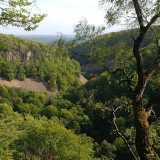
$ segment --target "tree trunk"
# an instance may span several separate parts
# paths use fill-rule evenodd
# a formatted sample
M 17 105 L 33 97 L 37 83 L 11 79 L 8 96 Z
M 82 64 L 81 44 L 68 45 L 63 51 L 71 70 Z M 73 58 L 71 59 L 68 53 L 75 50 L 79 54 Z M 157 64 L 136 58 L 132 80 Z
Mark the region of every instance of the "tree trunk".
M 136 131 L 136 138 L 135 142 L 136 146 L 136 149 L 139 155 L 140 159 L 141 160 L 159 160 L 159 158 L 157 154 L 155 152 L 151 144 L 151 137 L 149 124 L 147 120 L 147 115 L 145 110 L 143 106 L 142 105 L 142 100 L 140 96 L 139 98 L 137 94 L 134 99 L 133 97 L 133 102 L 134 116 Z M 136 100 L 137 99 L 139 100 Z

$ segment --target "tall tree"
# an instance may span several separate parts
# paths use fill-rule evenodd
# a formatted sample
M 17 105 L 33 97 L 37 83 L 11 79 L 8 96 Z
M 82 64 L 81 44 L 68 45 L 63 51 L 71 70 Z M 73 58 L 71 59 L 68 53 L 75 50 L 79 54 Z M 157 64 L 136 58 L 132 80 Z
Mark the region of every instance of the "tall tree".
M 32 0 L 0 0 L 0 25 L 4 26 L 5 27 L 9 25 L 10 25 L 18 27 L 24 27 L 24 29 L 28 31 L 33 30 L 39 26 L 37 24 L 43 20 L 46 15 L 44 14 L 33 14 L 31 13 L 32 9 L 35 5 L 35 0 L 31 1 Z
M 132 52 L 133 58 L 135 61 L 135 70 L 132 74 L 128 73 L 122 64 L 121 59 L 124 59 L 124 56 L 128 56 L 130 54 L 130 50 L 124 50 L 124 46 L 120 45 L 114 51 L 122 52 L 119 63 L 112 71 L 110 65 L 106 65 L 106 63 L 101 63 L 106 59 L 102 58 L 100 63 L 96 57 L 94 57 L 93 54 L 90 54 L 91 59 L 96 61 L 104 66 L 108 72 L 112 73 L 116 73 L 121 72 L 123 75 L 123 82 L 127 82 L 131 95 L 134 114 L 134 118 L 136 131 L 136 140 L 135 142 L 137 151 L 141 160 L 156 160 L 160 159 L 153 149 L 151 142 L 151 138 L 150 127 L 148 122 L 148 118 L 153 111 L 153 104 L 160 102 L 160 97 L 155 97 L 149 101 L 148 99 L 148 104 L 144 105 L 143 100 L 144 92 L 148 83 L 158 69 L 160 65 L 160 47 L 159 40 L 157 35 L 153 30 L 152 26 L 158 24 L 160 19 L 160 1 L 156 0 L 100 0 L 99 2 L 102 7 L 105 7 L 106 15 L 105 16 L 107 24 L 111 26 L 125 20 L 129 26 L 137 28 L 136 34 L 130 36 L 133 40 Z M 154 32 L 157 48 L 157 54 L 153 63 L 149 67 L 145 68 L 144 65 L 144 54 L 142 54 L 140 49 L 143 42 L 147 33 L 150 29 Z M 77 40 L 83 40 L 89 37 L 89 39 L 95 38 L 93 32 L 101 31 L 90 25 L 87 24 L 85 20 L 84 23 L 80 22 L 80 24 L 76 25 L 75 31 L 77 34 Z M 108 53 L 109 49 L 102 50 L 100 47 L 94 48 L 93 44 L 98 45 L 92 41 L 91 49 L 90 53 L 92 52 L 98 53 L 100 57 L 102 52 Z M 123 52 L 120 47 L 120 46 L 122 46 Z M 124 55 L 123 55 L 125 51 L 125 53 L 129 53 Z

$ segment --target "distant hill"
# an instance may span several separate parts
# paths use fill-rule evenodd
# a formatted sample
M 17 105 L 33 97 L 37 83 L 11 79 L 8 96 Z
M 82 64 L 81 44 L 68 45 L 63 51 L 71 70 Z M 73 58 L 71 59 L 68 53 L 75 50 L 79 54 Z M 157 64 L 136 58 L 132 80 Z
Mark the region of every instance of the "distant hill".
M 56 35 L 15 35 L 16 37 L 20 37 L 25 39 L 32 40 L 39 42 L 48 43 L 46 44 L 51 44 L 58 39 L 60 38 Z M 74 39 L 76 37 L 73 35 L 64 35 L 63 37 L 65 38 L 62 38 L 66 41 L 69 41 Z
M 97 44 L 102 42 L 106 47 L 111 48 L 111 52 L 113 47 L 119 43 L 119 42 L 123 42 L 127 45 L 125 46 L 131 47 L 133 44 L 133 39 L 130 37 L 132 37 L 136 38 L 137 32 L 137 30 L 135 29 L 131 30 L 125 30 L 118 32 L 114 32 L 105 34 L 101 36 L 96 37 L 96 38 L 94 41 L 95 45 L 97 42 Z M 87 57 L 83 56 L 78 56 L 80 55 L 84 55 L 90 52 L 91 47 L 89 42 L 87 42 L 76 46 L 72 52 L 71 55 L 72 55 L 71 57 L 78 61 L 81 65 L 82 67 L 82 71 L 84 72 L 93 73 L 97 73 L 101 72 L 99 68 L 95 65 L 94 64 L 90 64 L 90 60 Z M 142 44 L 142 49 L 150 44 L 155 42 L 155 36 L 153 32 L 154 31 L 149 30 L 149 31 L 146 36 L 145 39 Z M 160 33 L 160 26 L 154 26 L 153 28 L 159 35 Z M 111 53 L 110 53 L 111 55 L 113 54 Z M 158 34 L 157 36 L 159 36 Z

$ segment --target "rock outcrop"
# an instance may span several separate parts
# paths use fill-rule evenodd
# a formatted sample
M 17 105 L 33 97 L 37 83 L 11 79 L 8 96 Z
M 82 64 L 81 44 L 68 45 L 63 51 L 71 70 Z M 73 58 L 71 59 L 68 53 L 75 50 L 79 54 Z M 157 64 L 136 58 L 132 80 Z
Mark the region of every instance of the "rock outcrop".
M 3 53 L 6 55 L 7 61 L 14 60 L 19 60 L 20 62 L 25 61 L 30 61 L 30 60 L 32 56 L 32 52 L 31 51 L 27 51 L 21 52 L 23 51 L 19 52 L 21 51 L 10 50 Z

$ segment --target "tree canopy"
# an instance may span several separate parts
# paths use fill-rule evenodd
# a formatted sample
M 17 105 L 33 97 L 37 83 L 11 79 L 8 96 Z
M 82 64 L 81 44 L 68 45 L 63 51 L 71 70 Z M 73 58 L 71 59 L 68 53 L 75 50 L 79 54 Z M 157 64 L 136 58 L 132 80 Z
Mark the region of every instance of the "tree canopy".
M 156 0 L 113 0 L 100 0 L 99 3 L 100 6 L 105 8 L 106 12 L 105 18 L 108 25 L 120 24 L 121 23 L 126 22 L 125 24 L 129 26 L 133 26 L 142 27 L 146 26 L 150 27 L 150 25 L 156 24 L 160 23 L 158 19 L 160 15 L 160 9 L 159 11 L 160 3 L 160 2 Z
M 0 0 L 0 25 L 1 25 L 5 27 L 9 25 L 15 26 L 18 27 L 22 27 L 26 30 L 28 31 L 33 30 L 38 27 L 38 23 L 42 21 L 46 15 L 45 14 L 41 14 L 31 13 L 34 6 L 35 7 L 36 7 L 35 2 L 35 0 L 34 1 L 28 0 Z
M 153 105 L 159 103 L 159 96 L 148 100 L 148 104 L 144 104 L 144 92 L 148 83 L 157 71 L 160 65 L 160 52 L 159 39 L 158 35 L 152 27 L 159 23 L 160 11 L 160 6 L 159 1 L 133 0 L 100 0 L 100 6 L 104 7 L 106 12 L 105 20 L 108 25 L 113 25 L 126 20 L 128 26 L 133 26 L 139 28 L 134 32 L 129 34 L 133 42 L 132 48 L 127 48 L 125 43 L 116 44 L 114 50 L 113 55 L 111 55 L 111 49 L 104 44 L 103 40 L 98 42 L 91 38 L 90 37 L 91 34 L 88 35 L 91 48 L 89 51 L 87 56 L 93 61 L 104 67 L 110 74 L 118 74 L 120 78 L 120 85 L 126 83 L 131 96 L 133 109 L 135 126 L 136 130 L 136 137 L 135 142 L 137 151 L 139 155 L 140 159 L 144 160 L 153 159 L 151 160 L 159 159 L 153 148 L 148 120 L 153 110 Z M 148 54 L 141 51 L 141 45 L 150 29 L 154 34 L 155 39 L 154 43 L 157 44 L 154 46 L 156 51 L 153 62 L 148 66 L 144 66 L 144 60 L 147 55 Z M 92 29 L 89 24 L 87 26 L 84 20 L 84 23 L 80 22 L 76 27 L 80 26 L 81 30 L 87 30 L 89 29 L 88 33 L 94 33 L 90 32 Z M 78 37 L 83 36 L 85 31 L 81 32 L 75 28 L 75 32 L 77 33 Z M 119 130 L 117 128 L 117 132 L 127 145 L 126 141 L 122 135 L 123 134 L 119 134 Z M 134 154 L 133 153 L 133 158 L 138 159 Z M 111 108 L 114 116 L 114 108 Z M 97 30 L 94 31 L 95 35 Z M 114 125 L 116 123 L 113 121 Z

